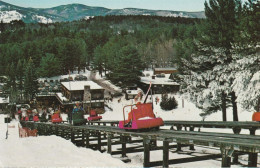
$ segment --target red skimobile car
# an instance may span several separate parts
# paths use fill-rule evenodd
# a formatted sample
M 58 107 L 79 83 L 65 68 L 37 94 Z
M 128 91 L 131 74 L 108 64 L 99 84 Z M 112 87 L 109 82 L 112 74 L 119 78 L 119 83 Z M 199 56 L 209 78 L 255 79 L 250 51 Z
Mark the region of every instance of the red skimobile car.
M 61 118 L 59 113 L 54 113 L 51 117 L 51 122 L 54 123 L 61 123 L 62 122 L 62 118 Z
M 134 105 L 129 105 L 124 107 L 123 110 L 124 121 L 119 121 L 119 128 L 122 129 L 130 130 L 149 129 L 154 128 L 159 129 L 159 127 L 164 125 L 162 118 L 157 118 L 154 113 L 153 110 L 153 103 L 146 103 L 149 91 L 152 93 L 151 88 L 151 83 L 150 86 L 146 94 L 146 96 L 143 104 L 141 103 L 140 102 Z M 127 107 L 130 108 L 130 112 L 128 114 L 128 119 L 125 118 L 125 114 L 126 110 L 125 110 Z
M 164 124 L 163 120 L 160 118 L 156 118 L 156 117 L 153 112 L 152 103 L 143 103 L 145 104 L 140 104 L 125 106 L 123 110 L 124 119 L 123 121 L 119 121 L 119 128 L 123 129 L 132 130 L 142 129 L 159 128 L 159 126 L 163 126 Z M 130 107 L 131 108 L 131 112 L 128 113 L 128 118 L 126 121 L 125 116 L 125 109 L 126 107 Z
M 258 108 L 258 112 L 255 112 L 254 112 L 252 116 L 252 121 L 260 121 L 260 99 L 259 97 L 258 102 L 257 108 L 258 107 L 256 110 L 257 111 Z
M 95 121 L 103 119 L 102 118 L 102 116 L 98 116 L 95 110 L 91 110 L 90 112 L 90 116 L 88 117 L 88 121 Z

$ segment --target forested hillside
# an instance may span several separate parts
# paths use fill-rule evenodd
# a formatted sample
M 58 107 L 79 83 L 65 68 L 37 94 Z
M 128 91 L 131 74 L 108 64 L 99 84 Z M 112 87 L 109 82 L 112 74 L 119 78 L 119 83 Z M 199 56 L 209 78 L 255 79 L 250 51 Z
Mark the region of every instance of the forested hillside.
M 161 10 L 154 10 L 135 8 L 113 9 L 104 8 L 104 7 L 93 6 L 89 6 L 82 4 L 77 4 L 77 3 L 62 5 L 50 8 L 27 8 L 14 5 L 1 1 L 0 2 L 0 20 L 4 22 L 4 23 L 8 23 L 13 20 L 21 20 L 27 23 L 49 23 L 58 22 L 71 21 L 83 19 L 87 19 L 94 16 L 127 15 L 138 15 L 161 16 L 176 17 L 199 18 L 205 18 L 204 11 L 192 12 L 181 11 Z
M 107 16 L 103 17 L 96 17 L 86 20 L 48 24 L 26 24 L 21 21 L 14 21 L 9 24 L 1 23 L 1 32 L 0 36 L 1 42 L 0 48 L 1 52 L 0 73 L 8 76 L 12 73 L 17 76 L 21 70 L 14 68 L 19 63 L 24 68 L 30 58 L 35 66 L 35 71 L 39 77 L 48 77 L 65 73 L 70 71 L 83 69 L 87 66 L 91 66 L 101 72 L 105 70 L 116 73 L 110 77 L 116 80 L 120 75 L 117 71 L 124 74 L 124 70 L 129 70 L 129 66 L 139 71 L 150 66 L 170 66 L 174 63 L 172 62 L 175 52 L 173 46 L 177 38 L 183 38 L 186 29 L 195 29 L 194 24 L 200 20 L 196 19 L 148 16 Z M 122 61 L 128 65 L 122 66 Z
M 48 77 L 68 73 L 73 70 L 81 70 L 87 68 L 98 70 L 101 75 L 103 71 L 111 81 L 121 86 L 133 84 L 139 81 L 143 69 L 156 67 L 178 67 L 179 74 L 174 77 L 182 86 L 181 92 L 187 95 L 190 100 L 203 110 L 203 115 L 208 115 L 219 110 L 223 111 L 223 121 L 226 121 L 226 108 L 233 107 L 233 121 L 239 121 L 237 103 L 241 104 L 244 108 L 253 111 L 259 110 L 260 94 L 260 43 L 260 15 L 259 11 L 260 1 L 250 0 L 244 2 L 233 0 L 228 1 L 210 0 L 205 5 L 205 11 L 206 19 L 199 19 L 152 16 L 100 16 L 79 21 L 44 24 L 37 23 L 33 24 L 26 24 L 21 21 L 13 21 L 9 24 L 0 23 L 0 75 L 8 76 L 9 91 L 18 92 L 24 91 L 29 95 L 33 95 L 37 90 L 33 91 L 38 77 Z

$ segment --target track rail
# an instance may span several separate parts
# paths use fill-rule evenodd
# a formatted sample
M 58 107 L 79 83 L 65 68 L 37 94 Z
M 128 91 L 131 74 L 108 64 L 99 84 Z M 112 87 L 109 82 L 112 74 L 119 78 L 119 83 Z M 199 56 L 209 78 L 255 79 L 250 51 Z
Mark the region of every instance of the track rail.
M 192 132 L 195 128 L 228 128 L 232 129 L 235 134 L 239 134 L 242 128 L 243 129 L 247 129 L 250 131 L 250 135 L 255 135 L 255 131 L 258 129 L 260 129 L 260 122 L 233 122 L 229 121 L 225 122 L 219 121 L 181 121 L 168 120 L 164 121 L 164 123 L 165 126 L 170 126 L 173 130 L 175 126 L 177 130 L 182 130 L 182 128 L 185 128 L 186 131 L 188 127 Z M 112 121 L 108 121 L 102 120 L 104 121 L 90 121 L 86 124 L 91 125 L 102 125 L 106 126 L 107 125 L 114 126 L 118 126 L 119 121 L 114 120 Z
M 151 142 L 163 141 L 163 157 L 162 166 L 168 167 L 169 163 L 169 143 L 177 143 L 177 151 L 179 146 L 184 145 L 188 146 L 199 145 L 210 147 L 216 147 L 221 150 L 222 158 L 222 167 L 229 167 L 231 164 L 231 156 L 238 152 L 244 152 L 249 153 L 249 166 L 253 167 L 257 167 L 257 154 L 260 150 L 260 136 L 254 135 L 245 135 L 209 132 L 202 132 L 175 130 L 169 130 L 161 129 L 157 131 L 136 132 L 132 132 L 120 129 L 115 126 L 119 121 L 102 121 L 92 122 L 88 124 L 98 124 L 96 125 L 72 126 L 73 125 L 65 124 L 39 123 L 35 122 L 26 122 L 22 121 L 21 123 L 24 127 L 28 127 L 32 129 L 37 129 L 40 135 L 55 135 L 60 136 L 75 142 L 80 139 L 81 146 L 90 147 L 90 141 L 97 140 L 96 149 L 101 150 L 101 145 L 105 143 L 101 143 L 101 136 L 102 134 L 107 141 L 107 145 L 108 153 L 112 153 L 112 137 L 119 137 L 119 141 L 122 145 L 122 156 L 126 156 L 126 144 L 129 138 L 136 137 L 143 140 L 144 162 L 144 167 L 153 166 L 152 162 L 150 162 L 150 158 Z M 228 122 L 230 123 L 222 123 L 223 125 L 227 124 L 230 128 L 238 126 L 241 128 L 249 129 L 253 127 L 258 129 L 260 125 L 258 123 L 250 122 L 246 122 L 241 124 Z M 193 124 L 185 125 L 186 122 L 182 121 L 178 122 L 172 121 L 166 121 L 164 125 L 181 124 L 184 126 L 188 126 L 192 127 L 197 126 L 203 126 L 203 124 L 194 122 Z M 211 127 L 222 124 L 219 122 L 208 122 L 204 124 L 211 124 Z M 91 140 L 91 136 L 96 138 Z M 114 125 L 112 126 L 103 126 L 105 125 Z

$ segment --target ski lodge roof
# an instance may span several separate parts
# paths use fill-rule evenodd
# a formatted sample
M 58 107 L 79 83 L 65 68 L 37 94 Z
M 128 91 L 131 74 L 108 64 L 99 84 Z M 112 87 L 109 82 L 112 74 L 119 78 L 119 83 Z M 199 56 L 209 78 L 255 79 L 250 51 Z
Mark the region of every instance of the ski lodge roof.
M 148 76 L 141 77 L 141 82 L 147 84 L 153 83 L 151 84 L 156 85 L 179 85 L 179 84 L 175 82 L 171 79 L 169 79 L 170 75 L 171 74 L 165 74 L 165 77 L 161 78 L 155 76 L 152 71 L 144 71 L 145 72 L 142 72 Z M 151 77 L 154 76 L 154 79 Z
M 176 73 L 178 70 L 175 68 L 154 68 L 154 75 L 163 73 L 166 74 Z
M 5 98 L 4 97 L 0 97 L 0 104 L 8 104 L 9 102 L 9 97 Z
M 84 86 L 90 86 L 91 91 L 92 90 L 97 89 L 105 89 L 96 83 L 92 81 L 71 81 L 69 82 L 61 82 L 61 83 L 64 87 L 70 91 L 84 90 Z
M 178 69 L 174 68 L 154 68 L 155 71 L 170 71 L 168 70 L 172 71 L 176 71 Z
M 141 82 L 146 84 L 150 84 L 151 83 L 153 85 L 179 85 L 178 83 L 174 82 L 170 79 L 166 78 L 161 79 L 157 78 L 153 79 L 150 77 L 141 77 Z

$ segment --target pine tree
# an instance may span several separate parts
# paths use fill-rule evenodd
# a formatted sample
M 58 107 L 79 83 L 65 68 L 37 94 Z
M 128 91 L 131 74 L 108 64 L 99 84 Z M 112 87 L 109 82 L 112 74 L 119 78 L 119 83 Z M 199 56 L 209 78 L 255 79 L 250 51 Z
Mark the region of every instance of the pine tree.
M 140 81 L 140 77 L 142 74 L 141 72 L 144 68 L 144 64 L 143 64 L 136 48 L 132 46 L 128 45 L 130 46 L 126 46 L 119 50 L 117 54 L 118 56 L 118 58 L 115 63 L 114 67 L 115 67 L 112 71 L 110 75 L 111 79 L 117 83 L 121 82 L 123 85 L 123 87 L 132 85 L 137 83 Z
M 241 32 L 237 38 L 236 51 L 233 56 L 236 60 L 231 65 L 236 71 L 236 75 L 235 73 L 236 78 L 233 83 L 232 87 L 238 94 L 239 92 L 237 101 L 245 108 L 252 111 L 257 110 L 257 105 L 260 98 L 260 67 L 259 69 L 260 62 L 260 58 L 259 54 L 260 48 L 260 2 L 255 0 L 250 1 L 245 3 L 240 21 L 240 26 Z
M 233 60 L 232 55 L 234 51 L 232 46 L 235 41 L 236 34 L 238 31 L 238 18 L 241 7 L 240 1 L 231 0 L 227 1 L 221 0 L 209 0 L 209 3 L 205 2 L 205 10 L 206 20 L 202 22 L 202 24 L 198 25 L 198 30 L 199 36 L 198 41 L 195 41 L 197 51 L 192 56 L 185 60 L 183 60 L 184 65 L 190 68 L 184 77 L 185 82 L 187 87 L 186 90 L 198 107 L 202 107 L 204 112 L 210 114 L 209 109 L 216 111 L 222 108 L 223 117 L 223 121 L 226 121 L 226 109 L 228 105 L 228 100 L 230 96 L 233 109 L 233 120 L 238 121 L 236 98 L 237 95 L 231 87 L 235 76 L 232 69 L 229 65 Z M 209 99 L 212 100 L 207 102 L 207 108 L 203 108 L 203 104 Z M 219 104 L 221 99 L 221 107 Z
M 56 59 L 54 54 L 52 54 L 46 53 L 46 55 L 44 58 L 43 56 L 40 63 L 40 67 L 38 68 L 38 72 L 39 76 L 44 77 L 50 77 L 58 75 L 61 73 L 61 67 L 60 63 L 57 58 Z
M 106 62 L 105 58 L 106 60 L 105 54 L 103 54 L 103 48 L 102 50 L 101 46 L 99 46 L 95 49 L 94 53 L 94 57 L 93 62 L 94 69 L 98 70 L 99 72 L 99 74 L 102 78 L 102 74 L 104 67 L 104 63 Z
M 167 111 L 169 110 L 176 109 L 178 105 L 178 104 L 175 98 L 174 99 L 174 95 L 173 97 L 168 97 L 168 94 L 162 94 L 161 97 L 161 101 L 160 106 L 163 110 L 167 110 Z
M 25 89 L 25 95 L 27 99 L 28 100 L 32 100 L 37 92 L 38 92 L 38 83 L 35 69 L 32 59 L 30 58 L 26 66 L 25 71 L 24 87 Z
M 22 99 L 24 87 L 23 85 L 24 79 L 24 68 L 23 64 L 24 60 L 23 62 L 20 58 L 19 60 L 16 68 L 16 72 L 18 84 L 18 90 L 20 93 L 20 99 Z
M 8 81 L 9 85 L 10 86 L 15 90 L 16 90 L 16 86 L 17 88 L 16 83 L 16 70 L 14 64 L 14 62 L 12 62 L 8 70 L 9 83 Z

